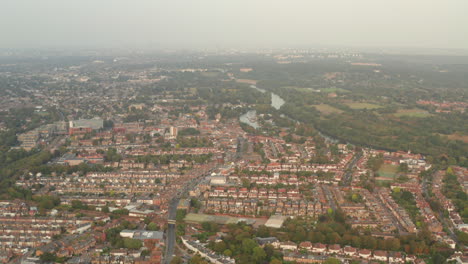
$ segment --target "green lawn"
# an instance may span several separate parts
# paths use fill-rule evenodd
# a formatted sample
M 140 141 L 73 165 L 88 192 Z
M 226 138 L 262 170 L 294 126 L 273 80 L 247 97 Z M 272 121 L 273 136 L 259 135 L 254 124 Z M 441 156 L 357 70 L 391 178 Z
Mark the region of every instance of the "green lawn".
M 400 109 L 393 115 L 399 117 L 405 116 L 410 117 L 422 118 L 430 116 L 431 114 L 425 110 L 416 108 L 412 109 Z
M 394 179 L 397 173 L 398 167 L 397 165 L 386 164 L 382 164 L 382 165 L 377 172 L 381 178 L 382 177 L 387 178 Z
M 220 73 L 218 72 L 202 72 L 201 74 L 202 76 L 209 77 L 213 78 L 219 76 Z
M 338 92 L 343 93 L 347 93 L 351 91 L 347 90 L 344 90 L 346 89 L 331 87 L 333 88 L 323 88 L 319 89 L 321 92 L 328 93 Z
M 368 103 L 356 102 L 352 102 L 350 103 L 346 103 L 346 105 L 353 109 L 377 109 L 383 107 L 381 106 L 376 104 Z
M 313 107 L 314 107 L 322 113 L 327 115 L 333 113 L 342 113 L 343 111 L 337 108 L 331 106 L 327 104 L 322 104 L 318 105 L 313 105 Z

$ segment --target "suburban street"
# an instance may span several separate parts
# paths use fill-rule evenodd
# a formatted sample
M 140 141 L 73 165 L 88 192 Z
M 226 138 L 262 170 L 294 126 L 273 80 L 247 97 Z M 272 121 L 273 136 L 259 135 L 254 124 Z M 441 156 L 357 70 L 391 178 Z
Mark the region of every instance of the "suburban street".
M 212 172 L 218 166 L 215 164 L 210 162 L 206 167 L 194 170 L 192 179 L 187 182 L 184 187 L 177 191 L 174 196 L 171 200 L 169 204 L 168 215 L 168 227 L 166 233 L 166 248 L 163 261 L 164 264 L 169 264 L 171 261 L 174 254 L 176 235 L 176 221 L 177 207 L 181 197 L 185 196 L 191 190 L 202 180 Z
M 360 152 L 356 154 L 346 167 L 345 173 L 342 180 L 343 186 L 348 186 L 351 184 L 352 178 L 352 170 L 358 160 L 362 157 L 362 153 Z

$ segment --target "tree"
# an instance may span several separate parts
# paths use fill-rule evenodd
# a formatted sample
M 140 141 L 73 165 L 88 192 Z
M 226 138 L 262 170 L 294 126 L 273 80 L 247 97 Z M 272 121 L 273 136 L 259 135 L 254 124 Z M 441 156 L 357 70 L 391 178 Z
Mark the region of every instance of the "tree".
M 459 242 L 465 245 L 468 244 L 468 233 L 464 232 L 459 232 L 457 233 L 457 237 L 459 241 Z
M 275 253 L 275 249 L 273 245 L 269 244 L 268 244 L 266 245 L 265 245 L 263 249 L 264 249 L 265 253 L 267 254 L 267 258 L 271 258 L 274 254 Z
M 327 258 L 325 262 L 323 263 L 328 264 L 341 264 L 341 261 L 339 259 L 335 258 Z
M 275 258 L 271 260 L 269 264 L 282 264 L 283 262 L 282 261 Z
M 398 166 L 398 171 L 404 173 L 408 172 L 409 168 L 407 163 L 400 163 L 399 168 Z
M 220 241 L 220 242 L 215 243 L 214 248 L 215 251 L 219 253 L 224 252 L 226 249 L 226 243 L 224 241 Z
M 128 238 L 124 238 L 124 247 L 130 249 L 138 249 L 142 247 L 143 245 L 142 241 L 135 239 Z
M 43 252 L 45 253 L 41 254 L 39 258 L 40 258 L 41 262 L 54 262 L 56 260 L 57 256 L 54 254 L 50 252 Z
M 394 239 L 389 239 L 389 246 L 390 250 L 395 251 L 396 251 L 400 250 L 401 244 L 399 239 L 397 238 L 392 238 Z
M 160 229 L 159 225 L 155 224 L 157 223 L 152 222 L 147 225 L 147 230 L 152 231 L 158 231 Z
M 171 264 L 182 264 L 183 262 L 181 257 L 180 256 L 177 256 L 173 257 L 170 263 Z
M 191 207 L 192 207 L 198 210 L 200 209 L 202 205 L 200 201 L 198 199 L 194 198 L 193 197 L 190 201 L 190 203 Z
M 257 236 L 260 237 L 269 237 L 270 235 L 270 229 L 264 225 L 262 225 L 258 227 L 257 232 Z
M 432 260 L 434 264 L 442 264 L 446 263 L 446 258 L 440 254 L 438 253 L 432 256 Z
M 190 259 L 189 263 L 192 264 L 202 264 L 209 263 L 203 259 L 200 255 L 195 255 Z
M 103 206 L 101 210 L 101 211 L 105 213 L 109 213 L 110 211 L 108 206 Z
M 202 227 L 205 231 L 210 232 L 215 232 L 219 231 L 219 225 L 214 222 L 203 222 L 202 225 Z
M 186 210 L 182 209 L 177 209 L 176 214 L 176 221 L 179 221 L 177 222 L 183 221 L 183 218 L 184 220 L 186 214 Z
M 187 129 L 183 129 L 178 132 L 179 137 L 180 136 L 199 135 L 200 133 L 200 131 L 194 128 L 185 128 Z
M 223 254 L 226 256 L 231 257 L 232 255 L 232 251 L 229 249 L 227 249 L 223 251 Z
M 242 240 L 242 251 L 247 254 L 252 254 L 253 250 L 257 245 L 257 243 L 253 240 L 249 238 L 246 238 Z
M 261 263 L 265 260 L 266 256 L 264 249 L 258 246 L 254 248 L 253 249 L 253 258 L 256 262 L 257 263 Z
M 447 174 L 453 175 L 454 174 L 453 171 L 452 167 L 448 167 L 446 171 Z
M 71 203 L 71 207 L 74 209 L 83 210 L 87 210 L 88 208 L 88 206 L 81 201 L 77 200 L 72 200 Z

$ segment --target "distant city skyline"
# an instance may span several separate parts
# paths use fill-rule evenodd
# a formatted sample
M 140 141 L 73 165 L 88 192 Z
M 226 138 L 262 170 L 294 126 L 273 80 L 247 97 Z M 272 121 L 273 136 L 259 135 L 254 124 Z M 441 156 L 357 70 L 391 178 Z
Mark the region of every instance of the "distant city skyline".
M 191 1 L 139 1 L 107 0 L 93 1 L 89 0 L 71 1 L 47 0 L 38 1 L 17 0 L 1 2 L 0 7 L 0 29 L 2 33 L 0 48 L 125 48 L 144 49 L 167 48 L 185 49 L 216 48 L 276 48 L 345 47 L 463 49 L 468 49 L 468 18 L 465 14 L 468 9 L 468 1 L 454 0 L 439 2 L 395 0 L 391 1 L 362 0 L 348 1 L 335 0 L 321 1 L 304 1 L 298 0 L 286 1 L 248 0 L 226 1 L 207 0 Z

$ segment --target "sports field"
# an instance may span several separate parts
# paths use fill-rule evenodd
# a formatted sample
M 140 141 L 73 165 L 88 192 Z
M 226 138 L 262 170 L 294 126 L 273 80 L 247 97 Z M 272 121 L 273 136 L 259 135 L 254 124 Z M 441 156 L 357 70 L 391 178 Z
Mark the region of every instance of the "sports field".
M 382 165 L 377 172 L 378 173 L 380 177 L 391 179 L 395 179 L 396 173 L 397 175 L 398 166 L 396 165 L 386 164 L 382 164 Z
M 416 108 L 412 109 L 399 109 L 394 115 L 398 117 L 406 116 L 411 117 L 423 118 L 426 117 L 430 116 L 431 114 L 425 110 Z

